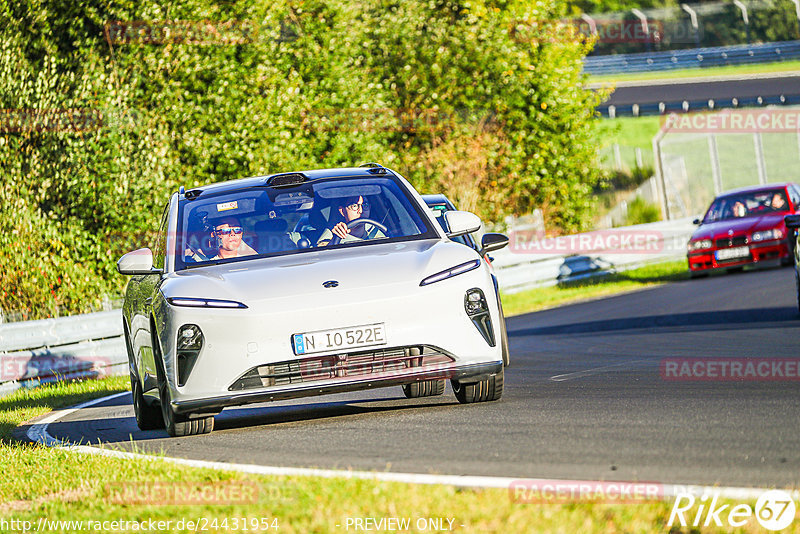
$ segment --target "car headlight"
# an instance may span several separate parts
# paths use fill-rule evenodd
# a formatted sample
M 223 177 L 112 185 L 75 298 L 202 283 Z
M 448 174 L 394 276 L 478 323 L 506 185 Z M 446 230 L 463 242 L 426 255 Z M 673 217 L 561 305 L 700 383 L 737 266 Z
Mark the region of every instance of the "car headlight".
M 245 304 L 236 301 L 196 298 L 174 297 L 171 298 L 167 298 L 167 302 L 173 306 L 190 307 L 221 308 L 248 308 Z
M 451 268 L 429 276 L 424 279 L 420 282 L 420 286 L 424 286 L 473 270 L 479 267 L 482 261 L 478 259 L 463 263 Z
M 487 301 L 483 292 L 480 288 L 472 288 L 466 292 L 464 302 L 465 310 L 467 315 L 476 327 L 482 336 L 489 345 L 493 347 L 496 345 Z
M 177 348 L 179 351 L 188 350 L 201 350 L 203 343 L 203 336 L 202 332 L 198 326 L 193 324 L 182 325 L 178 333 L 177 344 Z
M 194 324 L 184 324 L 179 329 L 177 335 L 177 384 L 180 388 L 185 385 L 192 370 L 197 360 L 204 343 L 204 337 L 200 327 Z
M 756 242 L 777 239 L 781 239 L 784 235 L 783 231 L 780 229 L 773 229 L 762 231 L 752 233 L 752 241 Z
M 714 243 L 709 239 L 703 239 L 701 240 L 690 241 L 688 244 L 688 251 L 692 251 L 704 249 L 710 249 Z

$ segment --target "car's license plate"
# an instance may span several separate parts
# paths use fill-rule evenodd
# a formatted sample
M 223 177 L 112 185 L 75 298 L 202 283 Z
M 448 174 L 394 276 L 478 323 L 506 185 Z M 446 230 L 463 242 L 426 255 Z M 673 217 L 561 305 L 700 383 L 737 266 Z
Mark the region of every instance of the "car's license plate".
M 301 355 L 334 350 L 346 350 L 369 346 L 387 344 L 384 323 L 377 323 L 368 325 L 357 326 L 295 334 L 292 337 L 294 354 Z
M 730 259 L 746 257 L 750 255 L 749 247 L 744 246 L 742 247 L 737 247 L 717 250 L 715 253 L 716 260 L 726 260 Z

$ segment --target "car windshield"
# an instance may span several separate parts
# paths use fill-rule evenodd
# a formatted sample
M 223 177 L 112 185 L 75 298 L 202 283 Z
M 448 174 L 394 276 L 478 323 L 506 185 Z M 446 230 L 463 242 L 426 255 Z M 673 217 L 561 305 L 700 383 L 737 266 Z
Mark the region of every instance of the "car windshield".
M 436 238 L 437 234 L 403 186 L 392 177 L 376 177 L 367 179 L 339 178 L 317 180 L 290 187 L 252 187 L 218 193 L 209 190 L 193 200 L 181 200 L 179 207 L 179 221 L 177 241 L 176 270 L 219 262 L 298 253 L 313 250 L 366 245 L 413 239 Z M 334 234 L 335 225 L 346 228 L 344 239 Z
M 789 207 L 785 192 L 782 188 L 720 197 L 713 202 L 703 219 L 703 223 L 708 223 L 726 219 L 740 218 L 763 215 L 771 212 L 788 211 Z

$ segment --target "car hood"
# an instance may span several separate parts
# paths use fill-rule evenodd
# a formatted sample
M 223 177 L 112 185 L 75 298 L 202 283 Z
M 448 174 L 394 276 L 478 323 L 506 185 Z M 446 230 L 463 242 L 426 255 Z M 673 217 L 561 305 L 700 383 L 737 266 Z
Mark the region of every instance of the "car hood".
M 165 297 L 191 297 L 230 300 L 246 303 L 285 297 L 299 297 L 324 291 L 323 282 L 336 281 L 341 289 L 386 289 L 387 285 L 399 284 L 418 287 L 421 279 L 464 262 L 480 258 L 475 251 L 458 243 L 441 240 L 425 240 L 383 244 L 301 253 L 278 257 L 256 259 L 184 270 L 169 274 L 160 288 Z
M 760 216 L 754 216 L 735 219 L 727 219 L 711 223 L 701 225 L 692 235 L 692 240 L 703 239 L 712 239 L 729 235 L 737 235 L 784 226 L 784 217 L 789 212 L 771 212 Z

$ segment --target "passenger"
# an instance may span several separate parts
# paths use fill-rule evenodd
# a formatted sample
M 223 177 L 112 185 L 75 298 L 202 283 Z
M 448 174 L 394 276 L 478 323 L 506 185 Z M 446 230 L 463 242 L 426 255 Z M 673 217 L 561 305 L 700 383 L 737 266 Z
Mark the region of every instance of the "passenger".
M 732 216 L 738 218 L 745 217 L 747 213 L 747 210 L 744 204 L 740 201 L 736 201 L 732 208 Z
M 336 212 L 332 212 L 331 222 L 338 220 L 335 224 L 323 232 L 317 242 L 317 246 L 327 246 L 334 235 L 338 236 L 342 242 L 350 242 L 358 240 L 381 238 L 386 237 L 380 228 L 367 222 L 348 229 L 348 224 L 360 218 L 369 219 L 370 207 L 368 200 L 362 196 L 353 196 L 342 199 L 337 208 Z M 338 216 L 334 215 L 338 212 Z
M 257 252 L 243 241 L 244 230 L 239 221 L 234 217 L 226 217 L 215 222 L 211 236 L 213 241 L 217 247 L 217 254 L 213 257 L 208 259 L 213 260 L 224 259 L 257 254 Z

